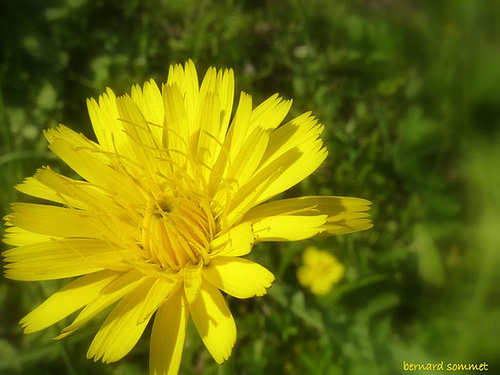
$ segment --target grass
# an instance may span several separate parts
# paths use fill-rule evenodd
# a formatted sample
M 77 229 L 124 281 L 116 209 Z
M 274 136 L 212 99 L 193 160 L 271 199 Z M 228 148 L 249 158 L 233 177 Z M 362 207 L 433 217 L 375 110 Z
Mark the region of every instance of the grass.
M 67 167 L 49 154 L 41 131 L 60 122 L 93 137 L 84 99 L 98 96 L 108 85 L 120 94 L 128 91 L 131 85 L 152 78 L 164 82 L 168 65 L 192 58 L 202 72 L 210 65 L 235 69 L 237 90 L 247 91 L 257 103 L 276 92 L 294 100 L 292 116 L 311 109 L 326 126 L 324 136 L 330 153 L 326 163 L 312 176 L 286 194 L 293 196 L 301 194 L 332 194 L 365 197 L 373 202 L 374 229 L 359 234 L 292 243 L 257 246 L 252 255 L 276 274 L 277 280 L 266 297 L 248 301 L 228 299 L 238 325 L 238 341 L 231 359 L 221 367 L 215 364 L 190 325 L 181 371 L 186 374 L 402 374 L 404 362 L 489 363 L 490 372 L 500 368 L 500 351 L 495 338 L 500 334 L 498 292 L 500 202 L 498 174 L 499 160 L 500 95 L 496 83 L 500 78 L 498 42 L 500 34 L 494 15 L 500 11 L 497 2 L 459 2 L 448 0 L 428 3 L 366 0 L 203 1 L 75 0 L 38 2 L 26 0 L 18 5 L 4 1 L 0 6 L 1 63 L 0 68 L 0 209 L 2 216 L 8 212 L 10 202 L 27 200 L 12 188 L 43 164 L 68 173 Z M 96 321 L 59 344 L 50 341 L 64 325 L 25 337 L 16 322 L 65 282 L 23 283 L 0 278 L 0 374 L 143 374 L 147 366 L 149 332 L 124 360 L 110 366 L 85 360 L 85 353 L 100 323 Z M 310 244 L 333 252 L 346 266 L 346 276 L 328 296 L 316 297 L 299 285 L 295 276 L 302 250 Z

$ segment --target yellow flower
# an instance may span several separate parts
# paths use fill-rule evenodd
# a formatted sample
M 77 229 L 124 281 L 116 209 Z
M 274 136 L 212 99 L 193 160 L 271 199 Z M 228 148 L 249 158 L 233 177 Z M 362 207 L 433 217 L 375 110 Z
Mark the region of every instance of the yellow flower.
M 309 287 L 312 293 L 319 295 L 323 295 L 330 292 L 334 284 L 340 280 L 344 274 L 345 268 L 343 264 L 339 263 L 336 257 L 326 251 L 319 250 L 315 247 L 309 247 L 302 253 L 303 264 L 297 271 L 297 277 L 300 284 L 305 287 Z
M 233 118 L 234 75 L 232 70 L 209 69 L 200 86 L 194 63 L 190 61 L 184 65 L 170 66 L 167 83 L 160 88 L 153 80 L 132 88 L 131 94 L 118 97 L 109 89 L 98 100 L 90 99 L 87 103 L 97 143 L 62 125 L 45 133 L 51 149 L 83 179 L 73 180 L 45 167 L 17 187 L 21 192 L 52 202 L 47 204 L 16 203 L 7 217 L 6 242 L 16 247 L 4 252 L 7 278 L 28 281 L 77 277 L 21 320 L 25 333 L 39 331 L 80 310 L 76 318 L 56 339 L 67 337 L 109 306 L 117 302 L 90 345 L 87 357 L 112 363 L 126 355 L 138 341 L 150 319 L 155 315 L 151 339 L 150 374 L 176 373 L 179 367 L 188 319 L 192 319 L 206 347 L 218 364 L 228 359 L 236 340 L 236 325 L 221 291 L 238 298 L 247 298 L 264 295 L 274 279 L 273 274 L 261 266 L 243 258 L 256 242 L 300 240 L 319 234 L 338 234 L 364 230 L 371 227 L 367 212 L 370 203 L 362 199 L 343 197 L 302 197 L 263 203 L 308 177 L 324 161 L 327 152 L 320 137 L 323 127 L 308 112 L 280 126 L 292 103 L 275 95 L 253 109 L 251 96 L 242 92 Z

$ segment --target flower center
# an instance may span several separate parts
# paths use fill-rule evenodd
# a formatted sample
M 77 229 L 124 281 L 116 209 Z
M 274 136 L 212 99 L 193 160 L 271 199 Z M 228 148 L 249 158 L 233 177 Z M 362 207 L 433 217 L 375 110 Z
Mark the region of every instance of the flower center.
M 202 200 L 177 197 L 163 197 L 159 199 L 149 201 L 144 216 L 142 227 L 142 247 L 149 252 L 151 260 L 165 269 L 179 270 L 189 263 L 195 264 L 208 262 L 209 245 L 216 231 L 216 225 L 208 204 Z

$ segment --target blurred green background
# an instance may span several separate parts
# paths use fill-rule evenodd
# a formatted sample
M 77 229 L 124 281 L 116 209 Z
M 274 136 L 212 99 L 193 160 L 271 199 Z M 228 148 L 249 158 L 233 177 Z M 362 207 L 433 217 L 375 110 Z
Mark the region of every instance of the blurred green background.
M 373 230 L 357 234 L 298 242 L 257 245 L 252 256 L 278 276 L 267 296 L 251 300 L 228 299 L 238 326 L 238 340 L 231 359 L 220 368 L 209 356 L 195 330 L 190 325 L 181 369 L 182 374 L 403 374 L 403 363 L 488 363 L 490 373 L 500 373 L 500 271 L 500 31 L 498 25 L 499 1 L 320 0 L 242 1 L 76 0 L 0 1 L 1 58 L 0 65 L 0 215 L 7 214 L 10 202 L 28 200 L 13 188 L 43 164 L 65 173 L 69 169 L 49 153 L 41 130 L 62 123 L 93 138 L 84 99 L 97 96 L 109 85 L 119 95 L 150 78 L 165 82 L 168 65 L 193 59 L 202 75 L 208 66 L 235 69 L 237 91 L 252 93 L 256 104 L 276 92 L 294 100 L 291 116 L 310 110 L 326 125 L 324 137 L 330 153 L 328 159 L 314 175 L 287 193 L 287 197 L 305 194 L 331 194 L 363 197 L 372 201 Z M 0 277 L 0 374 L 146 374 L 149 331 L 127 357 L 116 364 L 105 365 L 84 359 L 86 351 L 99 325 L 97 320 L 60 343 L 50 341 L 66 323 L 25 337 L 16 322 L 67 281 L 39 283 L 16 282 Z M 330 251 L 346 266 L 346 275 L 330 294 L 319 298 L 297 284 L 296 271 L 301 262 L 301 253 L 309 244 Z

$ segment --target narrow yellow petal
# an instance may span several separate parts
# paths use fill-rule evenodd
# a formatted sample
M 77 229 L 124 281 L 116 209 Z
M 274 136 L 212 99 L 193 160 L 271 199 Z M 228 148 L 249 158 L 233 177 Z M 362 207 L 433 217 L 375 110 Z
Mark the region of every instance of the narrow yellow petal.
M 230 184 L 234 181 L 237 186 L 242 186 L 251 178 L 261 161 L 267 146 L 269 137 L 269 132 L 264 130 L 263 128 L 257 127 L 249 136 L 229 169 L 227 176 Z
M 16 189 L 21 192 L 28 195 L 58 203 L 71 205 L 73 207 L 82 209 L 87 207 L 86 205 L 70 196 L 64 196 L 59 192 L 55 190 L 50 188 L 42 183 L 34 177 L 30 177 L 25 179 L 22 183 L 16 186 Z
M 280 166 L 281 172 L 268 187 L 258 198 L 257 203 L 263 202 L 292 187 L 313 173 L 323 162 L 327 156 L 327 150 L 323 146 L 322 140 L 318 139 L 310 143 L 305 143 L 299 147 L 293 148 L 279 156 L 268 164 L 266 161 L 265 165 L 272 165 L 276 160 L 281 160 Z
M 54 339 L 59 340 L 66 337 L 85 324 L 99 313 L 133 290 L 139 285 L 147 279 L 143 274 L 136 270 L 132 269 L 114 280 L 104 288 L 95 300 L 94 300 L 85 307 L 71 324 L 62 330 L 61 334 Z
M 236 340 L 236 326 L 232 315 L 223 296 L 218 289 L 205 279 L 196 298 L 189 306 L 192 317 L 196 327 L 205 345 L 217 363 L 221 364 L 230 357 L 232 349 Z
M 178 64 L 169 68 L 168 80 L 165 86 L 178 86 L 183 98 L 187 116 L 187 121 L 186 126 L 189 130 L 189 136 L 185 139 L 190 140 L 193 135 L 199 133 L 199 125 L 196 121 L 199 105 L 199 83 L 196 68 L 193 62 L 190 59 L 183 68 L 182 65 Z M 165 105 L 165 110 L 169 109 Z
M 217 93 L 208 93 L 203 97 L 201 97 L 200 116 L 199 136 L 197 146 L 197 157 L 203 167 L 204 165 L 203 174 L 207 182 L 211 171 L 216 161 L 222 145 L 218 138 L 219 138 L 221 116 L 220 99 Z
M 210 257 L 219 256 L 240 256 L 249 254 L 255 241 L 255 237 L 250 223 L 246 222 L 232 228 L 227 232 L 211 241 L 210 246 Z
M 155 282 L 154 278 L 149 278 L 140 283 L 134 290 L 130 292 L 115 306 L 102 325 L 95 336 L 91 344 L 87 353 L 87 359 L 93 358 L 95 362 L 101 359 L 105 363 L 116 362 L 125 356 L 135 345 L 141 336 L 152 315 L 145 319 L 140 319 L 142 308 L 148 296 L 148 292 Z
M 147 319 L 149 319 L 157 309 L 173 291 L 179 287 L 179 283 L 169 280 L 162 278 L 157 278 L 151 288 L 147 291 L 147 295 L 144 302 L 142 304 L 141 310 L 139 314 L 137 323 L 141 323 Z
M 9 222 L 13 225 L 33 232 L 50 236 L 71 237 L 97 238 L 101 237 L 99 229 L 100 224 L 96 217 L 85 211 L 65 208 L 47 205 L 24 203 L 16 203 L 12 205 L 12 212 L 9 216 Z
M 83 276 L 70 283 L 52 295 L 39 306 L 24 317 L 20 322 L 23 328 L 25 334 L 36 332 L 46 328 L 52 325 L 93 301 L 102 290 L 104 288 L 118 277 L 120 273 L 109 271 L 102 271 Z
M 73 197 L 84 204 L 94 216 L 94 221 L 98 221 L 99 233 L 105 238 L 110 241 L 118 244 L 122 244 L 123 247 L 134 247 L 139 241 L 138 237 L 139 233 L 136 229 L 138 224 L 143 218 L 137 216 L 137 212 L 130 209 L 130 201 L 123 199 L 119 199 L 115 196 L 109 196 L 105 194 L 98 188 L 86 182 L 74 180 L 58 174 L 49 169 L 43 169 L 37 171 L 35 178 L 45 185 L 61 193 L 63 197 L 69 196 Z
M 7 278 L 26 281 L 57 279 L 78 276 L 106 269 L 121 271 L 129 269 L 131 266 L 122 261 L 135 255 L 132 251 L 116 248 L 104 241 L 92 239 L 66 239 L 32 244 L 11 249 L 1 253 L 5 258 L 5 274 Z
M 326 222 L 321 226 L 321 234 L 341 234 L 354 232 L 368 229 L 372 227 L 369 215 L 366 211 L 369 210 L 371 203 L 367 200 L 359 198 L 331 196 L 311 196 L 304 197 L 285 199 L 263 204 L 255 207 L 248 211 L 241 222 L 251 222 L 251 223 L 269 220 L 270 218 L 282 215 L 310 217 L 320 217 L 327 214 Z
M 87 353 L 87 359 L 94 358 L 94 362 L 101 359 L 105 363 L 115 362 L 121 359 L 130 352 L 141 336 L 149 321 L 150 317 L 141 323 L 137 322 L 139 317 L 140 311 L 148 293 L 149 288 L 153 285 L 155 279 L 151 278 L 144 281 L 134 290 L 126 295 L 113 309 L 97 332 L 91 344 Z
M 162 95 L 155 81 L 151 79 L 151 80 L 145 83 L 142 88 L 138 85 L 133 86 L 131 94 L 132 99 L 135 103 L 143 115 L 149 129 L 157 145 L 162 145 L 163 128 L 164 118 L 164 108 Z
M 78 208 L 78 205 L 73 206 L 71 200 L 66 200 L 68 196 L 80 202 L 83 207 L 95 209 L 101 213 L 118 213 L 123 214 L 124 209 L 119 203 L 110 196 L 106 194 L 99 188 L 87 182 L 75 180 L 61 175 L 48 168 L 44 169 L 39 169 L 34 177 L 44 185 L 59 192 L 66 206 Z
M 224 72 L 220 71 L 218 77 L 218 84 L 215 91 L 219 93 L 220 100 L 221 122 L 220 130 L 218 136 L 219 139 L 222 143 L 227 132 L 231 116 L 234 99 L 234 73 L 232 69 L 226 69 Z
M 236 216 L 255 205 L 267 200 L 298 183 L 314 171 L 325 160 L 327 153 L 319 136 L 323 128 L 310 113 L 306 113 L 275 129 L 262 124 L 262 129 L 270 129 L 257 139 L 255 132 L 259 127 L 252 127 L 247 123 L 248 129 L 234 130 L 230 129 L 229 133 L 218 161 L 214 166 L 210 189 L 215 199 L 223 206 L 227 204 L 228 196 L 228 187 L 233 191 L 231 199 L 231 207 L 239 212 Z M 279 101 L 275 98 L 271 98 L 264 108 L 274 108 Z M 245 105 L 241 104 L 237 111 L 243 112 L 243 108 L 247 108 L 246 116 L 248 117 L 248 109 L 251 104 L 247 100 Z M 245 171 L 243 175 L 237 172 L 241 170 Z M 259 162 L 258 166 L 254 166 L 253 162 Z M 249 129 L 254 129 L 253 133 Z
M 98 140 L 103 149 L 107 151 L 117 153 L 133 161 L 135 156 L 133 146 L 124 130 L 123 122 L 119 120 L 120 116 L 117 107 L 117 99 L 112 90 L 108 88 L 105 94 L 99 96 L 99 104 L 93 99 L 87 100 L 87 104 L 89 113 L 94 130 Z
M 41 242 L 46 242 L 56 238 L 37 233 L 22 229 L 18 227 L 6 227 L 5 234 L 3 240 L 4 243 L 14 246 L 22 246 L 29 245 Z
M 66 206 L 78 208 L 96 207 L 96 203 L 100 207 L 112 207 L 113 211 L 119 206 L 99 189 L 85 181 L 75 180 L 57 173 L 47 167 L 38 170 L 33 178 L 44 186 L 55 191 Z M 73 204 L 74 200 L 78 203 Z
M 184 273 L 184 290 L 188 303 L 193 303 L 198 296 L 200 289 L 202 285 L 202 276 L 201 274 L 202 262 L 197 265 L 189 264 L 185 266 Z
M 124 131 L 133 146 L 134 159 L 136 163 L 141 169 L 146 170 L 151 174 L 155 171 L 156 158 L 160 155 L 162 147 L 162 143 L 157 143 L 161 140 L 154 136 L 150 129 L 153 125 L 148 124 L 137 106 L 129 95 L 125 95 L 118 98 L 116 102 L 119 115 L 119 119 L 123 124 Z
M 267 217 L 252 222 L 254 234 L 255 234 L 257 241 L 296 241 L 306 239 L 316 235 L 324 231 L 324 225 L 327 219 L 328 215 L 306 216 L 278 215 Z
M 188 114 L 185 107 L 182 93 L 177 85 L 164 85 L 162 91 L 165 110 L 165 132 L 164 136 L 167 141 L 169 153 L 172 160 L 182 167 L 189 160 L 188 153 L 193 141 L 192 138 L 192 131 L 188 119 Z
M 308 112 L 297 117 L 276 129 L 270 134 L 269 144 L 263 157 L 263 161 L 268 163 L 291 149 L 296 148 L 301 149 L 305 151 L 306 145 L 310 145 L 318 139 L 323 130 L 323 125 L 319 124 L 316 118 Z
M 246 139 L 249 128 L 252 110 L 252 97 L 244 92 L 241 92 L 238 106 L 227 135 L 226 140 L 226 146 L 229 151 L 230 160 L 235 160 Z
M 216 166 L 216 174 L 221 174 L 217 169 L 230 168 L 237 170 L 241 168 L 241 161 L 249 158 L 251 163 L 256 161 L 260 163 L 265 152 L 270 131 L 275 129 L 279 125 L 290 109 L 291 101 L 283 101 L 277 94 L 271 97 L 252 111 L 252 97 L 242 92 L 240 98 L 239 104 L 234 118 L 224 143 L 223 149 L 226 151 L 221 154 L 221 159 Z M 239 189 L 244 182 L 254 173 L 256 166 L 250 164 L 245 170 L 245 178 L 235 178 L 239 184 L 236 188 Z M 227 183 L 232 183 L 231 178 L 235 179 L 234 172 L 229 172 Z M 265 131 L 261 131 L 256 133 L 257 128 Z M 248 155 L 248 151 L 253 151 L 253 154 Z M 265 135 L 265 139 L 261 138 Z M 256 139 L 257 135 L 260 139 Z M 212 192 L 214 188 L 212 185 Z
M 207 108 L 203 108 L 205 104 L 208 97 L 214 95 L 214 89 L 216 84 L 217 72 L 215 68 L 211 67 L 207 71 L 203 79 L 197 95 L 196 96 L 196 112 L 192 115 L 194 120 L 193 125 L 192 132 L 199 135 L 204 127 L 205 127 L 204 122 L 205 120 L 203 116 L 204 111 L 206 115 Z M 213 124 L 209 124 L 210 127 Z
M 275 94 L 262 103 L 252 111 L 250 125 L 250 130 L 257 126 L 271 130 L 277 128 L 281 123 L 291 108 L 292 100 L 284 100 L 276 94 Z
M 264 168 L 254 174 L 250 180 L 243 186 L 238 189 L 230 199 L 228 204 L 225 205 L 225 209 L 228 210 L 227 217 L 229 225 L 233 225 L 238 222 L 248 210 L 265 200 L 270 198 L 269 194 L 265 194 L 283 173 L 283 165 L 290 160 L 294 160 L 298 155 L 297 150 L 290 150 L 289 152 L 279 157 Z M 218 195 L 213 198 L 219 200 Z
M 136 182 L 126 175 L 117 171 L 108 165 L 103 160 L 103 153 L 97 148 L 91 146 L 88 140 L 83 144 L 70 141 L 75 137 L 70 139 L 66 134 L 68 131 L 63 125 L 58 128 L 46 131 L 46 136 L 50 143 L 51 150 L 57 155 L 77 173 L 86 180 L 102 189 L 115 197 L 124 199 L 135 204 L 141 204 L 140 195 L 137 190 L 137 186 Z M 144 158 L 139 161 L 143 162 Z
M 267 290 L 275 279 L 273 274 L 263 267 L 258 264 L 242 258 L 230 257 L 215 257 L 203 270 L 203 276 L 212 284 L 216 287 L 233 296 L 239 298 L 249 298 L 266 294 Z
M 182 292 L 173 295 L 160 307 L 156 313 L 152 330 L 149 363 L 149 373 L 152 375 L 176 375 L 180 366 L 189 314 L 189 310 Z
M 211 195 L 216 197 L 221 206 L 225 205 L 228 197 L 227 190 L 229 188 L 236 191 L 250 179 L 259 165 L 266 150 L 269 137 L 269 132 L 257 126 L 253 131 L 246 139 L 244 144 L 241 147 L 238 154 L 231 161 L 227 152 L 227 144 L 224 144 L 217 160 L 211 172 L 209 186 Z
M 250 221 L 276 215 L 309 215 L 313 216 L 326 214 L 330 217 L 335 216 L 348 211 L 366 211 L 369 209 L 370 201 L 361 198 L 357 198 L 336 196 L 302 196 L 304 197 L 291 198 L 278 200 L 262 204 L 253 208 L 245 215 L 244 219 Z

